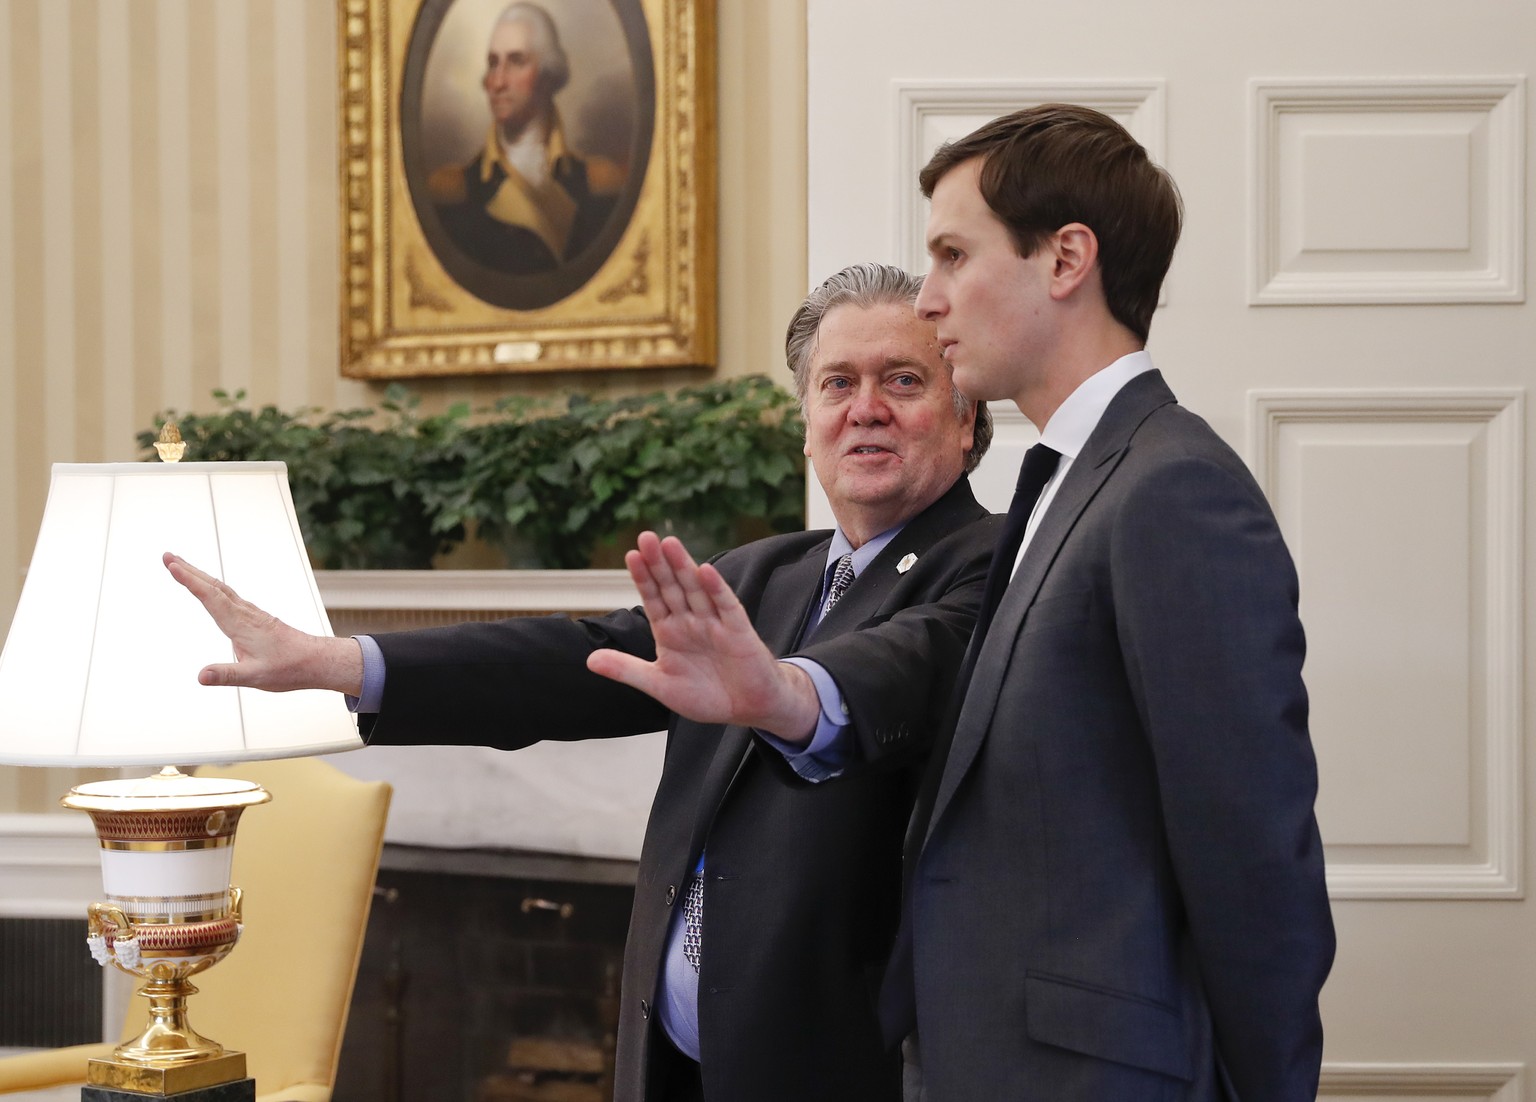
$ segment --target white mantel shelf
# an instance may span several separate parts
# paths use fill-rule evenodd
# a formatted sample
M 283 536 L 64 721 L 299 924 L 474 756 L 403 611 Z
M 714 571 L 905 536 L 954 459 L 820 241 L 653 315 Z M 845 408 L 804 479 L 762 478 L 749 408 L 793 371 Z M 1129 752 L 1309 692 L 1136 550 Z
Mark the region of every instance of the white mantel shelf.
M 48 814 L 0 814 L 0 917 L 83 917 L 88 903 L 100 895 L 99 849 L 91 819 L 82 813 L 56 813 Z
M 521 612 L 552 612 L 605 610 L 638 604 L 638 594 L 626 570 L 439 570 L 315 571 L 315 576 L 323 601 L 329 610 L 409 609 L 414 610 L 444 610 L 497 609 Z

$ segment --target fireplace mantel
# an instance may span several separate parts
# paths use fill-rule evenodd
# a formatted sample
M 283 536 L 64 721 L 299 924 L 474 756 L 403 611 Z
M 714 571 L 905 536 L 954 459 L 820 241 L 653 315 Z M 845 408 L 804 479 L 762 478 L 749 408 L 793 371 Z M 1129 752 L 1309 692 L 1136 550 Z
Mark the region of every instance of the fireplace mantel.
M 373 747 L 335 757 L 334 764 L 357 777 L 390 781 L 395 793 L 385 840 L 399 845 L 524 850 L 574 857 L 635 861 L 660 772 L 665 735 L 654 733 L 628 738 L 571 743 L 538 743 L 512 754 L 478 747 Z M 636 604 L 639 597 L 626 570 L 430 570 L 426 571 L 318 571 L 315 577 L 336 635 L 364 634 L 524 615 L 601 612 Z M 508 723 L 516 723 L 516 701 L 508 701 Z
M 316 571 L 315 576 L 323 599 L 329 611 L 384 610 L 448 611 L 561 612 L 605 610 L 637 603 L 637 594 L 626 570 L 398 570 L 394 571 Z

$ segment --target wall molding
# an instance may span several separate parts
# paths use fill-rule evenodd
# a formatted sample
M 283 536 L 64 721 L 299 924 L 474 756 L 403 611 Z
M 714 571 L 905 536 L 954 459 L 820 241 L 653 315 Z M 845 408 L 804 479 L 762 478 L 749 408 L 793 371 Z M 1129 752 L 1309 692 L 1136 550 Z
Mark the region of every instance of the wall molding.
M 1413 424 L 1469 423 L 1483 425 L 1487 456 L 1482 485 L 1486 508 L 1483 603 L 1486 631 L 1478 642 L 1485 656 L 1485 676 L 1480 686 L 1485 719 L 1483 769 L 1472 778 L 1481 784 L 1486 806 L 1482 823 L 1486 851 L 1465 862 L 1401 862 L 1328 859 L 1327 875 L 1331 897 L 1345 899 L 1523 898 L 1523 685 L 1525 666 L 1522 628 L 1524 531 L 1524 391 L 1519 389 L 1255 390 L 1249 391 L 1249 464 L 1269 500 L 1278 503 L 1279 434 L 1289 424 L 1387 422 Z
M 1367 303 L 1523 302 L 1525 237 L 1525 78 L 1521 76 L 1432 79 L 1251 80 L 1249 303 L 1256 305 Z M 1282 125 L 1289 116 L 1312 115 L 1321 121 L 1343 114 L 1379 117 L 1385 135 L 1387 119 L 1416 113 L 1427 120 L 1453 113 L 1480 115 L 1485 137 L 1472 142 L 1475 164 L 1467 166 L 1469 195 L 1485 209 L 1473 220 L 1470 248 L 1436 254 L 1446 262 L 1437 265 L 1428 255 L 1406 260 L 1390 249 L 1352 249 L 1329 258 L 1284 256 L 1281 210 L 1287 177 L 1301 168 L 1288 162 Z
M 1523 1102 L 1524 1063 L 1466 1064 L 1438 1063 L 1325 1063 L 1322 1068 L 1318 1098 L 1323 1099 L 1338 1095 L 1352 1100 L 1364 1097 L 1399 1098 L 1422 1097 L 1431 1093 L 1440 1098 L 1475 1099 L 1491 1102 Z
M 1166 163 L 1166 82 L 1162 79 L 1057 81 L 894 80 L 895 97 L 895 226 L 894 257 L 910 272 L 927 270 L 925 239 L 926 207 L 915 180 L 932 152 L 926 134 L 936 122 L 947 137 L 958 137 L 975 128 L 977 117 L 990 118 L 1040 103 L 1069 102 L 1092 107 L 1118 119 L 1161 165 Z M 944 119 L 962 120 L 958 127 L 941 125 Z
M 101 876 L 98 845 L 91 819 L 82 813 L 0 814 L 0 916 L 32 918 L 64 917 L 84 919 L 88 903 L 101 896 Z

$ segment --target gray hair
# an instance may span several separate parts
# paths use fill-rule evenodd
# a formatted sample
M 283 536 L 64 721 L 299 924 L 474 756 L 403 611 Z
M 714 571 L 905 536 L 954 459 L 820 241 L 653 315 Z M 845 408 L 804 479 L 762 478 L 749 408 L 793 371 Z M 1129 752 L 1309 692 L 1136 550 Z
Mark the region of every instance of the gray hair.
M 792 317 L 787 330 L 785 344 L 786 362 L 793 375 L 795 393 L 804 414 L 807 406 L 810 368 L 821 326 L 827 314 L 836 307 L 848 304 L 865 310 L 889 304 L 913 309 L 924 279 L 894 266 L 876 263 L 861 263 L 844 268 L 813 289 Z M 973 404 L 976 411 L 972 448 L 967 454 L 966 473 L 973 472 L 990 446 L 993 431 L 990 413 L 985 403 L 971 403 L 955 388 L 950 380 L 956 419 L 962 418 Z
M 519 23 L 529 28 L 531 33 L 530 48 L 539 58 L 539 82 L 546 93 L 552 96 L 566 86 L 570 75 L 568 58 L 561 44 L 554 21 L 544 8 L 534 3 L 518 0 L 504 9 L 495 24 Z

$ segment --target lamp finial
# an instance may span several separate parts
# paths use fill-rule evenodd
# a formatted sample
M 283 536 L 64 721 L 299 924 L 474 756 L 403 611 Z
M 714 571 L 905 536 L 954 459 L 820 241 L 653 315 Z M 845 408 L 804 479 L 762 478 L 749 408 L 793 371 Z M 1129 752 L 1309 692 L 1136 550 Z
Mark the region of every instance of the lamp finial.
M 187 446 L 183 440 L 178 427 L 174 421 L 168 419 L 164 424 L 154 446 L 163 462 L 178 462 L 183 456 Z

